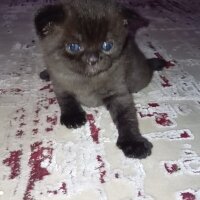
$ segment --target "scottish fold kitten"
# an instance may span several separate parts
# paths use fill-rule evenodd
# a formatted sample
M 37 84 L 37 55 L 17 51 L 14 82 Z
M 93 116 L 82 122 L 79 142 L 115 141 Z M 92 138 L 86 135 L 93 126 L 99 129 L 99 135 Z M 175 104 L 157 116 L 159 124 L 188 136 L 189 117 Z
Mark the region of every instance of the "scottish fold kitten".
M 58 102 L 60 106 L 61 112 L 60 123 L 69 128 L 76 128 L 86 124 L 86 114 L 80 104 L 95 107 L 103 104 L 108 109 L 113 120 L 118 130 L 119 136 L 117 140 L 117 145 L 124 153 L 127 157 L 144 158 L 151 154 L 152 145 L 147 139 L 142 136 L 138 127 L 138 122 L 135 108 L 133 98 L 131 93 L 137 92 L 147 86 L 151 80 L 154 69 L 162 69 L 163 63 L 155 59 L 146 59 L 135 43 L 133 38 L 128 35 L 126 14 L 122 8 L 111 0 L 75 0 L 71 1 L 67 1 L 57 5 L 49 5 L 39 10 L 35 17 L 35 26 L 43 51 L 44 59 L 48 70 L 41 73 L 41 77 L 45 79 L 51 79 Z

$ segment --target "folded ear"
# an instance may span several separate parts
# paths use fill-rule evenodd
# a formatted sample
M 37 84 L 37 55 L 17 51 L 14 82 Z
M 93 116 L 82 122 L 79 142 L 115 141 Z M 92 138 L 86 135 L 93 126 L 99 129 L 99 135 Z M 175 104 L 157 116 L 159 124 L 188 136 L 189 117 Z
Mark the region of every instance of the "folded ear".
M 53 27 L 55 24 L 59 24 L 63 22 L 65 18 L 65 11 L 62 5 L 49 5 L 42 8 L 36 13 L 35 18 L 34 20 L 35 24 L 36 31 L 40 38 L 43 38 L 49 34 L 53 29 Z
M 132 23 L 130 22 L 137 23 L 143 23 L 145 27 L 146 26 L 148 25 L 148 20 L 143 17 L 137 13 L 137 12 L 132 9 L 122 6 L 121 7 L 121 12 L 124 18 L 125 24 L 126 25 Z

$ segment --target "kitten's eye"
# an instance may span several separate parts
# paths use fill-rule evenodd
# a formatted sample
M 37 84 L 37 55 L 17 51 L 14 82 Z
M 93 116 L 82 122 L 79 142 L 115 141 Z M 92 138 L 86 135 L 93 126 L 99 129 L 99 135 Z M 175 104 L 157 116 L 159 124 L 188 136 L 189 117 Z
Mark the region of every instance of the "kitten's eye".
M 68 51 L 70 53 L 77 53 L 81 51 L 81 48 L 79 44 L 75 43 L 70 43 L 72 44 L 67 44 L 65 47 L 66 51 Z
M 111 42 L 103 42 L 102 47 L 101 47 L 104 52 L 109 52 L 113 47 L 113 43 Z

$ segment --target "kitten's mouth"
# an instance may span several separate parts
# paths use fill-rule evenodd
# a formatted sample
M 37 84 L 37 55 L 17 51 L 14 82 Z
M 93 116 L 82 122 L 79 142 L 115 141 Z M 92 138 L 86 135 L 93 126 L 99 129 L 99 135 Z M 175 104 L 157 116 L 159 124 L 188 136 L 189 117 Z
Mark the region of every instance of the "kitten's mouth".
M 112 65 L 108 66 L 104 67 L 105 68 L 100 68 L 98 64 L 94 64 L 96 65 L 88 65 L 87 70 L 86 68 L 85 74 L 86 76 L 91 77 L 96 76 L 108 70 L 111 66 Z

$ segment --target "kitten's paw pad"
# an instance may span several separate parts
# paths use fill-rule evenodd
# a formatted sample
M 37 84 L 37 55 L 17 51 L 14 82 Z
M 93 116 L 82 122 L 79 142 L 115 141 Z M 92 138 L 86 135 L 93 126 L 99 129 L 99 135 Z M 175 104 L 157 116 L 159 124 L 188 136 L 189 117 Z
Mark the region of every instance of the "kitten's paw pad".
M 84 112 L 80 112 L 76 113 L 63 113 L 60 118 L 60 122 L 61 124 L 66 126 L 68 128 L 76 128 L 80 127 L 86 123 L 86 113 Z
M 153 146 L 146 138 L 142 137 L 139 137 L 135 138 L 128 138 L 130 139 L 124 138 L 118 139 L 117 144 L 118 147 L 122 150 L 126 157 L 142 159 L 145 158 L 151 154 L 151 150 Z

